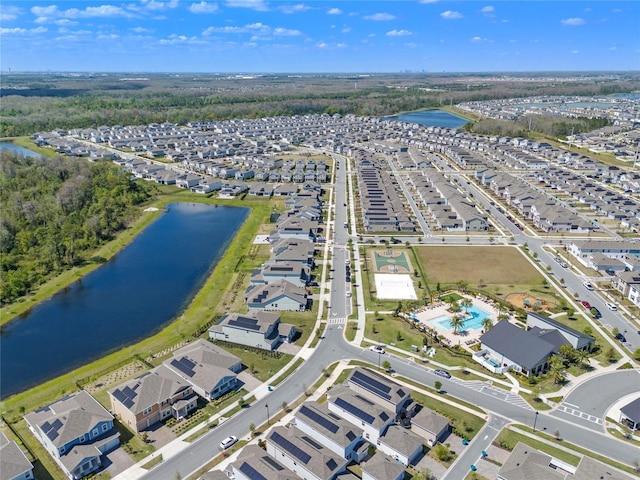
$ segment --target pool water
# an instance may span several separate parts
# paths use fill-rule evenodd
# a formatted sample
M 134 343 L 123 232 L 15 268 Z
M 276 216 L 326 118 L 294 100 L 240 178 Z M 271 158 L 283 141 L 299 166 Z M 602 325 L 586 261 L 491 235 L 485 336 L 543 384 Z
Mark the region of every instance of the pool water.
M 468 309 L 463 309 L 462 314 L 468 311 L 468 316 L 465 320 L 463 325 L 460 330 L 472 329 L 479 330 L 483 328 L 482 323 L 485 318 L 489 317 L 489 313 L 475 306 L 473 306 Z M 450 320 L 452 317 L 445 315 L 432 319 L 429 323 L 444 329 L 451 329 Z

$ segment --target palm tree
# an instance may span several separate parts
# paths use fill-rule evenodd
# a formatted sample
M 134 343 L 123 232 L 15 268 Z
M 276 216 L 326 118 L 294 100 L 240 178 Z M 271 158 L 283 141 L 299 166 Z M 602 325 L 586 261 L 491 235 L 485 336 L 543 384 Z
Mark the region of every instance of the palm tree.
M 451 312 L 455 314 L 460 312 L 461 310 L 460 304 L 456 301 L 452 301 L 449 309 Z
M 473 303 L 471 299 L 465 297 L 459 302 L 460 306 L 464 309 L 467 314 L 468 314 L 469 309 L 473 306 Z
M 578 361 L 581 366 L 585 367 L 589 365 L 589 362 L 587 361 L 589 353 L 587 350 L 583 349 L 578 349 L 580 350 L 576 350 L 576 356 Z
M 490 329 L 492 328 L 493 324 L 492 320 L 488 317 L 487 317 L 482 320 L 482 325 L 484 332 L 486 332 Z
M 565 369 L 564 365 L 562 361 L 559 357 L 552 357 L 550 364 L 550 372 L 556 384 L 562 382 L 565 376 Z
M 460 315 L 454 315 L 450 320 L 449 322 L 454 331 L 454 334 L 458 334 L 458 330 L 462 327 L 464 326 L 464 320 L 462 316 Z

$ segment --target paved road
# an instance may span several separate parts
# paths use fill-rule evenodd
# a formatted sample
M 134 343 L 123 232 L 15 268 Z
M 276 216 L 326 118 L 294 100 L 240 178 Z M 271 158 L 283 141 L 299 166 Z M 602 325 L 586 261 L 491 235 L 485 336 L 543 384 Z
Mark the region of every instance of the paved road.
M 565 397 L 560 405 L 550 414 L 573 422 L 587 428 L 599 431 L 604 431 L 604 421 L 608 409 L 621 398 L 629 394 L 640 392 L 640 371 L 634 370 L 621 370 L 593 377 L 582 383 L 575 388 Z
M 491 414 L 491 421 L 472 443 L 455 468 L 456 476 L 452 473 L 447 478 L 457 478 L 458 469 L 468 471 L 467 461 L 476 459 L 479 452 L 484 449 L 499 427 L 507 422 L 520 423 L 532 426 L 535 420 L 537 429 L 552 432 L 558 431 L 564 439 L 626 464 L 630 464 L 636 459 L 640 460 L 640 453 L 637 448 L 576 423 L 574 418 L 565 419 L 559 415 L 537 414 L 520 398 L 476 381 L 466 382 L 455 378 L 445 379 L 435 375 L 429 365 L 386 354 L 396 374 L 430 386 L 437 380 L 441 381 L 446 395 L 461 399 L 484 409 Z M 283 402 L 290 403 L 314 383 L 326 366 L 340 359 L 358 359 L 377 365 L 381 356 L 368 350 L 350 345 L 343 338 L 343 325 L 329 323 L 325 336 L 319 343 L 314 353 L 301 365 L 297 371 L 265 397 L 248 407 L 241 415 L 237 415 L 200 438 L 178 455 L 165 460 L 142 478 L 157 480 L 171 480 L 176 478 L 177 474 L 183 478 L 207 463 L 219 450 L 218 445 L 221 440 L 231 434 L 241 437 L 249 434 L 249 424 L 261 425 L 267 418 L 267 410 L 272 417 L 279 411 Z M 335 201 L 335 232 L 332 264 L 335 270 L 332 282 L 330 317 L 347 317 L 347 303 L 345 299 L 344 260 L 347 254 L 344 248 L 336 248 L 335 244 L 345 245 L 349 235 L 343 225 L 346 220 L 345 160 L 341 159 L 336 178 Z M 523 234 L 505 218 L 505 226 L 514 236 L 516 243 L 522 244 L 526 242 L 554 268 L 560 268 L 542 248 L 543 240 L 530 238 Z M 614 380 L 610 391 L 614 392 L 617 384 Z M 583 394 L 578 390 L 576 396 Z

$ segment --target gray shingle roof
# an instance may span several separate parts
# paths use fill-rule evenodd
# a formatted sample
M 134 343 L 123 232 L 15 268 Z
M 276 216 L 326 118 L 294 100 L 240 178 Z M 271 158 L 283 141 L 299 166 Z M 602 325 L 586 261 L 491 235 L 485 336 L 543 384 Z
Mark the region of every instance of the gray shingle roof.
M 534 368 L 542 362 L 546 357 L 552 353 L 555 347 L 551 344 L 543 340 L 536 335 L 526 331 L 506 321 L 500 321 L 484 334 L 480 338 L 482 345 L 487 347 L 503 355 L 512 361 L 528 369 Z
M 22 451 L 15 442 L 9 441 L 2 431 L 0 434 L 0 480 L 10 480 L 17 477 L 25 472 L 32 470 L 33 466 Z

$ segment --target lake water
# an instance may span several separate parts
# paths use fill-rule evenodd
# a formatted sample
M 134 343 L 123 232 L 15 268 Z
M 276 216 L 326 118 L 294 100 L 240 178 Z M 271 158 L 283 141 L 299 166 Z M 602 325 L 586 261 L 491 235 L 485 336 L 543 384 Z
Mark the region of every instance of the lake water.
M 34 157 L 38 157 L 42 156 L 37 153 L 23 147 L 17 145 L 11 142 L 0 142 L 0 151 L 7 151 L 16 153 L 23 156 Z
M 442 110 L 424 110 L 426 111 L 412 112 L 390 117 L 386 117 L 384 119 L 401 121 L 409 123 L 415 123 L 426 126 L 435 126 L 449 128 L 458 128 L 463 126 L 469 122 L 465 119 Z
M 4 326 L 0 336 L 0 398 L 20 392 L 149 336 L 159 330 L 182 312 L 200 288 L 227 248 L 248 214 L 250 209 L 185 203 L 176 203 L 168 206 L 168 210 L 152 223 L 130 244 L 108 262 L 79 281 L 33 308 L 30 312 Z

